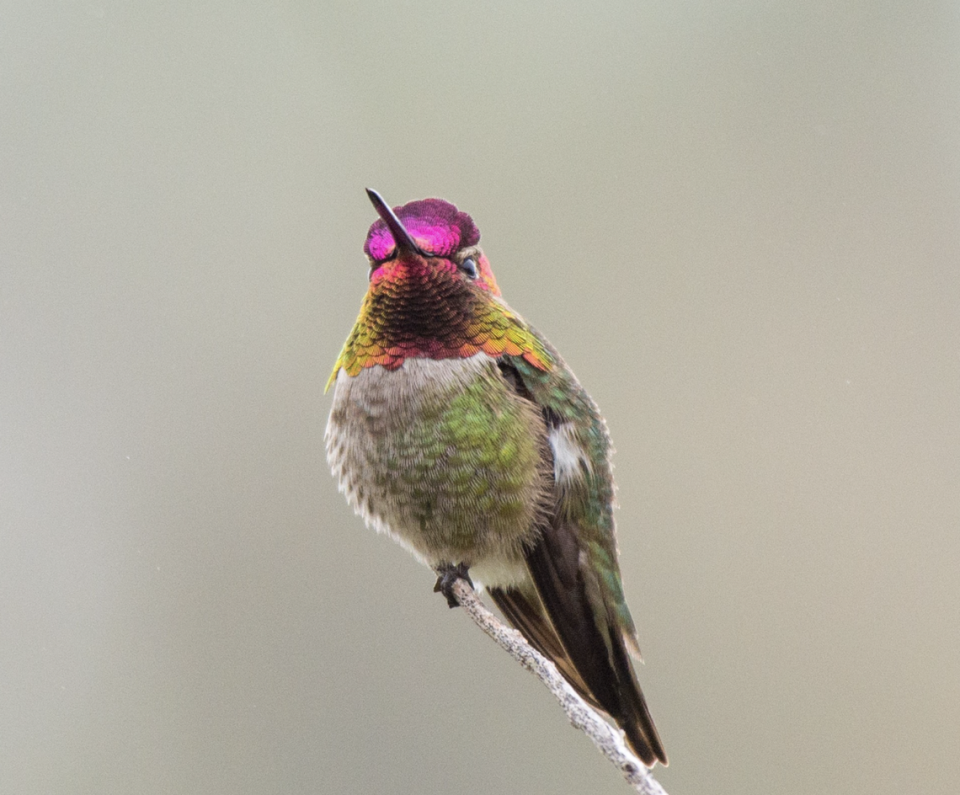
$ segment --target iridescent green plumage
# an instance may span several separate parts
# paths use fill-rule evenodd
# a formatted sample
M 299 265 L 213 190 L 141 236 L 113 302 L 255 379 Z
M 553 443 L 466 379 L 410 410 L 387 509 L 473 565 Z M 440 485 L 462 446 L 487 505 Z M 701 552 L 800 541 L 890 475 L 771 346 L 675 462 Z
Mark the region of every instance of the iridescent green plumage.
M 608 433 L 598 409 L 556 351 L 502 300 L 488 263 L 476 245 L 480 236 L 470 217 L 440 199 L 415 202 L 392 211 L 371 195 L 382 219 L 371 227 L 366 248 L 371 260 L 371 282 L 357 321 L 330 376 L 336 388 L 327 434 L 328 457 L 350 504 L 375 528 L 389 534 L 433 568 L 462 567 L 486 587 L 507 618 L 542 652 L 553 659 L 574 688 L 617 721 L 643 762 L 667 761 L 628 658 L 628 651 L 638 654 L 634 626 L 622 589 L 613 519 L 614 493 Z
M 517 371 L 531 398 L 557 427 L 567 427 L 573 444 L 584 452 L 578 477 L 569 477 L 556 482 L 557 498 L 554 509 L 560 518 L 580 525 L 589 531 L 583 540 L 594 569 L 602 574 L 601 584 L 606 601 L 613 608 L 633 655 L 640 657 L 633 620 L 625 600 L 619 569 L 613 515 L 615 492 L 610 457 L 612 451 L 606 426 L 595 404 L 551 346 L 545 345 L 558 365 L 544 371 L 517 357 L 504 357 L 504 361 Z

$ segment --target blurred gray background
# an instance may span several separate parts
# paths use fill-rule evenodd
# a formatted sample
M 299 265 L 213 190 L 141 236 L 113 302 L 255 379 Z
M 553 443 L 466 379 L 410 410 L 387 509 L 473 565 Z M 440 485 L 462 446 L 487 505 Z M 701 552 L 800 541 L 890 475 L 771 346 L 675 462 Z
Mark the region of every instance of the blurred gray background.
M 657 774 L 670 793 L 956 793 L 960 771 L 960 12 L 956 3 L 635 3 L 333 2 L 128 4 L 122 2 L 9 3 L 0 14 L 0 793 L 622 793 L 626 787 L 538 684 L 434 593 L 432 574 L 350 514 L 326 468 L 322 438 L 330 399 L 322 390 L 367 285 L 362 240 L 375 217 L 362 188 L 375 186 L 393 203 L 441 195 L 473 214 L 506 298 L 554 342 L 606 413 L 617 448 L 622 566 L 647 663 L 639 673 L 673 764 Z

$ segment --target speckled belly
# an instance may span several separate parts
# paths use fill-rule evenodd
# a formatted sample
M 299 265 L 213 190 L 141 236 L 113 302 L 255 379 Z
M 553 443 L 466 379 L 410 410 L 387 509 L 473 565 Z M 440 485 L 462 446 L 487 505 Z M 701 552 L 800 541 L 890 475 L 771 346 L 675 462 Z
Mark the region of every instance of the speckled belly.
M 366 368 L 353 378 L 340 371 L 326 435 L 328 460 L 350 504 L 377 530 L 389 533 L 431 566 L 443 563 L 510 565 L 520 560 L 524 543 L 531 540 L 544 505 L 551 471 L 546 451 L 546 429 L 536 406 L 512 393 L 491 358 L 481 353 L 467 359 L 409 359 L 395 372 L 377 366 Z

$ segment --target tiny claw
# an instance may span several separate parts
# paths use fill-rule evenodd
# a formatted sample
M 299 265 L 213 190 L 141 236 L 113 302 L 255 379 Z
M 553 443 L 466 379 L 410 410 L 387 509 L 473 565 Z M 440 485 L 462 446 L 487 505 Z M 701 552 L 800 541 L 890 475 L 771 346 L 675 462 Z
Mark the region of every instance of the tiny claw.
M 468 566 L 461 562 L 455 566 L 451 564 L 444 564 L 436 568 L 438 577 L 433 590 L 436 593 L 442 593 L 446 599 L 449 607 L 454 608 L 459 606 L 459 602 L 454 592 L 453 588 L 458 579 L 465 580 L 472 588 L 473 584 L 468 574 Z

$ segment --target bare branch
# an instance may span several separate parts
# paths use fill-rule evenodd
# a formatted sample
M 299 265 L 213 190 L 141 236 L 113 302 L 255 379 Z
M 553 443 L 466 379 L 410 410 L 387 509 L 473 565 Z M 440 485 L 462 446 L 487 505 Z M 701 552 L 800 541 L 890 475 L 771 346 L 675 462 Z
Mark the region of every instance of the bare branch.
M 587 734 L 597 747 L 618 769 L 635 791 L 647 795 L 668 795 L 639 759 L 626 747 L 621 732 L 610 725 L 574 691 L 558 671 L 555 665 L 532 647 L 518 631 L 508 627 L 486 608 L 467 580 L 457 579 L 451 589 L 460 605 L 475 623 L 526 669 L 535 674 L 559 701 L 572 725 Z

